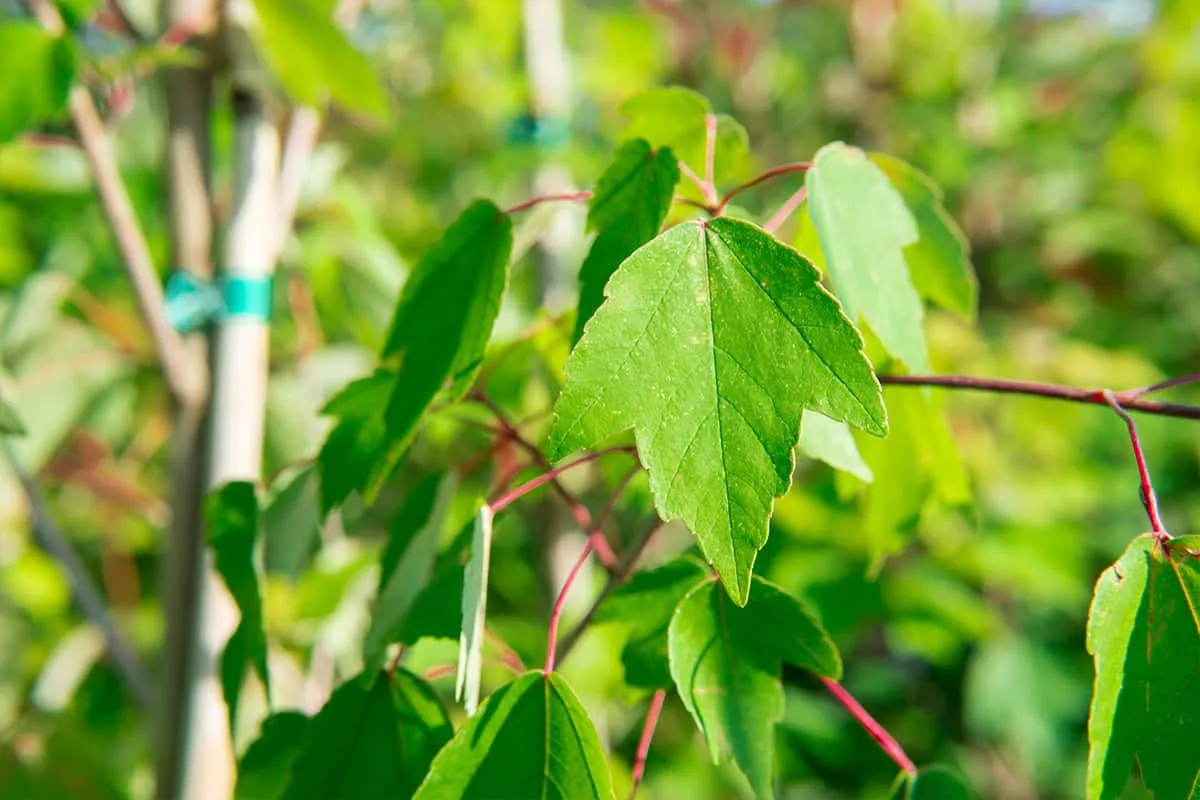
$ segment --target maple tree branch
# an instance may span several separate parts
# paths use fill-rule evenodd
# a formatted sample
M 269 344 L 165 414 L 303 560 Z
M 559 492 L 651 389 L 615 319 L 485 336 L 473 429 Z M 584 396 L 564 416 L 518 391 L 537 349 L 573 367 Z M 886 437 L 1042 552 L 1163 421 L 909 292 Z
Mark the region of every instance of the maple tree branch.
M 1102 391 L 1106 402 L 1123 420 L 1127 427 L 1139 475 L 1140 485 L 1139 493 L 1152 526 L 1152 531 L 1160 541 L 1170 538 L 1161 519 L 1156 494 L 1154 490 L 1136 426 L 1132 418 L 1125 410 L 1113 392 L 1107 389 Z
M 530 209 L 546 202 L 590 200 L 593 194 L 591 190 L 569 193 L 545 195 L 532 198 L 517 204 L 509 208 L 506 213 L 510 214 L 515 214 Z
M 635 760 L 632 771 L 631 781 L 630 800 L 634 800 L 643 777 L 651 743 L 665 700 L 666 694 L 664 690 L 659 689 L 653 695 L 636 751 Z
M 559 624 L 567 596 L 588 556 L 596 549 L 598 541 L 606 543 L 602 529 L 612 512 L 618 499 L 632 478 L 640 469 L 640 465 L 636 465 L 625 474 L 589 532 L 587 541 L 578 558 L 564 581 L 553 608 L 549 624 L 546 661 L 544 672 L 549 673 L 554 670 Z
M 589 627 L 604 601 L 629 577 L 645 549 L 655 534 L 664 524 L 661 520 L 656 519 L 635 544 L 615 571 L 610 573 L 608 581 L 576 627 L 565 638 L 557 658 L 558 662 L 564 660 L 577 644 L 585 630 Z
M 878 379 L 881 384 L 901 386 L 924 386 L 1032 396 L 1095 405 L 1109 405 L 1103 389 L 1087 389 L 1040 382 L 985 378 L 961 375 L 887 375 L 879 374 Z M 1117 392 L 1113 394 L 1124 410 L 1159 416 L 1200 420 L 1200 407 L 1142 399 L 1137 395 L 1145 390 L 1130 393 Z
M 470 397 L 488 409 L 499 425 L 501 438 L 511 441 L 527 452 L 542 469 L 550 470 L 554 467 L 539 447 L 522 434 L 519 430 L 507 417 L 497 404 L 482 389 L 474 389 Z M 564 502 L 581 530 L 590 531 L 592 527 L 591 515 L 585 505 L 556 478 L 552 483 L 553 488 Z M 597 555 L 607 570 L 611 571 L 617 565 L 617 559 L 607 541 L 601 537 L 601 541 L 596 542 Z
M 718 215 L 724 211 L 734 197 L 752 188 L 777 177 L 788 174 L 807 171 L 812 166 L 810 162 L 794 162 L 769 169 L 754 178 L 731 189 L 722 197 L 716 209 Z
M 821 677 L 821 682 L 839 703 L 848 710 L 855 719 L 880 746 L 883 751 L 891 758 L 904 773 L 911 776 L 917 774 L 918 770 L 901 746 L 882 725 L 876 721 L 841 684 L 829 678 Z
M 203 397 L 206 387 L 203 364 L 193 360 L 184 348 L 182 340 L 167 321 L 163 291 L 145 235 L 137 219 L 133 204 L 121 178 L 112 141 L 86 87 L 76 84 L 71 88 L 68 99 L 68 109 L 96 183 L 96 188 L 142 314 L 150 333 L 167 386 L 173 397 L 183 405 L 193 404 Z M 43 27 L 53 35 L 62 35 L 65 27 L 58 9 L 48 0 L 29 0 L 30 9 Z
M 493 514 L 497 513 L 511 504 L 543 485 L 552 482 L 561 475 L 571 470 L 609 454 L 620 452 L 633 453 L 634 449 L 630 446 L 616 446 L 586 454 L 563 465 L 550 470 L 525 483 L 493 501 L 489 505 Z
M 807 198 L 807 186 L 802 186 L 796 190 L 772 216 L 764 226 L 766 232 L 773 234 L 780 228 L 787 219 Z

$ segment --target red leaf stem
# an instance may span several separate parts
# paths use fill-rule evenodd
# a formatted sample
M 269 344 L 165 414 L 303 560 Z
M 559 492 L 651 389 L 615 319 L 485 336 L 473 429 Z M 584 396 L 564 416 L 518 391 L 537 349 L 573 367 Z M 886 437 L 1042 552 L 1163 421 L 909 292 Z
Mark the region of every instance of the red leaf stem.
M 918 769 L 900 745 L 883 726 L 874 719 L 840 683 L 831 679 L 822 677 L 821 681 L 838 702 L 843 705 L 902 771 L 909 775 L 915 775 Z
M 659 689 L 654 693 L 639 741 L 632 771 L 632 784 L 629 799 L 634 800 L 643 777 L 651 743 L 664 703 L 666 694 L 664 690 Z

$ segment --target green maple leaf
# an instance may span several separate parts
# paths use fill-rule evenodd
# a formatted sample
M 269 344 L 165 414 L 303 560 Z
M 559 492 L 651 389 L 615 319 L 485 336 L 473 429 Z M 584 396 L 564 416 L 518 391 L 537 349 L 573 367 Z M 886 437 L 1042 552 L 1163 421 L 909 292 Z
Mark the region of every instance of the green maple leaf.
M 887 426 L 880 388 L 862 351 L 862 339 L 834 299 L 818 282 L 818 273 L 802 256 L 755 226 L 732 218 L 681 223 L 638 250 L 619 267 L 606 288 L 607 297 L 566 363 L 567 380 L 558 402 L 549 447 L 552 459 L 591 446 L 633 426 L 640 456 L 647 467 L 657 509 L 664 520 L 682 519 L 695 534 L 704 553 L 739 606 L 746 604 L 755 554 L 765 543 L 774 499 L 789 488 L 802 411 L 807 407 L 881 435 Z
M 674 189 L 679 179 L 679 168 L 669 149 L 654 150 L 643 139 L 633 139 L 618 147 L 613 161 L 599 178 L 589 206 L 588 228 L 598 233 L 580 270 L 580 294 L 576 319 L 575 342 L 582 336 L 584 326 L 602 302 L 604 286 L 622 261 L 657 234 L 670 208 Z
M 605 754 L 592 722 L 565 680 L 560 675 L 529 672 L 495 692 L 436 757 L 425 780 L 416 793 L 415 800 L 518 798 L 545 798 L 549 800 L 611 800 L 614 795 Z
M 820 149 L 806 175 L 809 213 L 834 287 L 851 320 L 865 319 L 889 353 L 904 362 L 914 372 L 928 371 L 928 360 L 923 327 L 923 304 L 913 285 L 904 249 L 918 241 L 917 224 L 900 195 L 880 168 L 869 160 L 864 152 L 836 141 Z
M 679 604 L 669 626 L 670 670 L 681 698 L 703 732 L 715 763 L 722 753 L 730 753 L 759 798 L 773 798 L 774 728 L 784 711 L 784 694 L 780 678 L 782 661 L 837 680 L 841 673 L 841 659 L 830 639 L 805 607 L 773 584 L 755 576 L 755 594 L 745 608 L 734 607 L 713 582 L 705 582 L 694 588 Z
M 1196 798 L 1200 793 L 1200 628 L 1200 535 L 1171 540 L 1165 552 L 1148 533 L 1133 540 L 1117 563 L 1105 571 L 1098 580 L 1088 621 L 1087 648 L 1094 658 L 1096 675 L 1089 724 L 1088 800 L 1107 800 L 1120 797 L 1136 759 L 1144 784 L 1158 798 Z

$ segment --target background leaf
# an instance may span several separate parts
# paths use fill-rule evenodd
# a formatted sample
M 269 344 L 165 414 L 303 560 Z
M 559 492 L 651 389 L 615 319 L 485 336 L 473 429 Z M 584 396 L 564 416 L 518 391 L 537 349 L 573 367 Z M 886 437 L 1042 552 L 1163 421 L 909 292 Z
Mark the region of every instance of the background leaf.
M 835 468 L 849 473 L 863 481 L 869 483 L 873 481 L 873 473 L 861 456 L 850 428 L 843 422 L 834 421 L 814 411 L 806 410 L 803 416 L 799 445 L 800 451 L 809 457 L 823 462 Z
M 231 729 L 235 726 L 241 687 L 247 667 L 254 667 L 268 693 L 270 685 L 267 663 L 267 644 L 263 621 L 263 609 L 254 557 L 259 529 L 259 509 L 254 485 L 247 482 L 232 482 L 219 488 L 207 499 L 205 507 L 206 536 L 213 552 L 215 568 L 230 591 L 241 615 L 239 623 L 221 655 L 220 670 L 223 690 L 228 709 Z
M 371 680 L 352 679 L 339 686 L 317 715 L 312 718 L 302 750 L 293 765 L 291 779 L 283 796 L 285 800 L 325 800 L 336 797 L 411 797 L 428 770 L 435 753 L 450 739 L 452 728 L 432 688 L 406 670 L 399 669 L 393 674 L 379 673 Z
M 604 288 L 613 272 L 633 251 L 653 238 L 659 231 L 670 208 L 675 187 L 679 179 L 678 167 L 669 149 L 654 150 L 642 138 L 624 142 L 616 151 L 613 161 L 598 179 L 589 206 L 587 227 L 598 233 L 580 270 L 579 293 L 574 341 L 582 337 L 583 327 L 603 301 Z
M 911 279 L 903 250 L 918 240 L 916 221 L 884 173 L 860 150 L 836 141 L 820 149 L 806 175 L 809 212 L 836 292 L 850 320 L 865 320 L 891 354 L 905 363 L 912 372 L 927 372 L 929 367 L 923 324 L 923 307 Z
M 0 143 L 6 142 L 29 129 L 36 123 L 56 116 L 64 106 L 74 77 L 74 55 L 69 39 L 51 36 L 36 22 L 10 19 L 0 23 Z
M 913 166 L 893 156 L 873 152 L 869 157 L 885 174 L 903 198 L 916 223 L 919 240 L 905 248 L 904 254 L 914 287 L 921 296 L 970 320 L 976 317 L 979 286 L 970 259 L 970 245 L 965 235 L 943 205 L 943 193 L 931 179 Z
M 271 715 L 263 721 L 260 735 L 247 749 L 238 764 L 235 800 L 259 800 L 281 797 L 290 779 L 291 768 L 302 748 L 310 720 L 306 715 L 295 711 L 282 711 Z
M 611 780 L 603 749 L 590 718 L 561 675 L 529 672 L 495 692 L 434 760 L 429 775 L 416 794 L 417 800 L 438 800 L 451 797 L 466 800 L 488 800 L 501 797 L 540 797 L 564 800 L 608 800 L 614 796 Z
M 449 504 L 457 487 L 457 482 L 452 473 L 429 475 L 414 488 L 401 511 L 392 522 L 388 544 L 382 557 L 379 587 L 372 611 L 370 624 L 363 642 L 363 659 L 368 668 L 379 667 L 389 644 L 398 640 L 404 623 L 417 598 L 429 583 Z
M 664 520 L 683 518 L 738 605 L 746 603 L 754 559 L 766 540 L 773 501 L 789 487 L 801 413 L 807 407 L 880 434 L 887 428 L 878 385 L 861 350 L 861 338 L 817 279 L 817 273 L 800 255 L 750 223 L 719 217 L 707 223 L 687 222 L 670 229 L 622 263 L 607 287 L 608 297 L 566 363 L 567 381 L 557 403 L 549 448 L 553 459 L 595 445 L 631 426 L 635 429 L 639 454 L 649 471 L 656 505 Z
M 363 112 L 383 121 L 389 118 L 387 100 L 370 60 L 350 43 L 333 18 L 334 4 L 328 0 L 253 0 L 261 22 L 258 31 L 259 43 L 277 78 L 294 98 L 310 105 L 320 105 L 329 99 L 348 109 Z
M 276 479 L 266 499 L 263 518 L 264 538 L 264 570 L 269 575 L 282 575 L 294 581 L 299 577 L 321 544 L 321 515 L 319 482 L 316 467 L 307 466 Z
M 710 573 L 706 565 L 696 558 L 683 557 L 656 568 L 635 573 L 628 581 L 610 595 L 600 607 L 595 617 L 596 623 L 620 623 L 628 629 L 629 637 L 622 651 L 625 682 L 631 686 L 650 689 L 670 689 L 673 684 L 670 671 L 668 649 L 668 626 L 678 604 L 698 583 L 707 579 Z

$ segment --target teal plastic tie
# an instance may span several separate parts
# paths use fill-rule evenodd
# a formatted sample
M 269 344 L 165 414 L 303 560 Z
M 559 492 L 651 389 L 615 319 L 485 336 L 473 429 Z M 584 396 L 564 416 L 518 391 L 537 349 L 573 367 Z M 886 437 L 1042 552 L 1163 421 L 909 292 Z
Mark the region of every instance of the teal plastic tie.
M 185 334 L 212 322 L 220 322 L 234 319 L 255 320 L 267 325 L 270 321 L 272 300 L 272 277 L 231 273 L 222 274 L 215 282 L 202 281 L 189 273 L 178 271 L 168 279 L 166 287 L 166 313 L 169 324 L 179 333 Z

